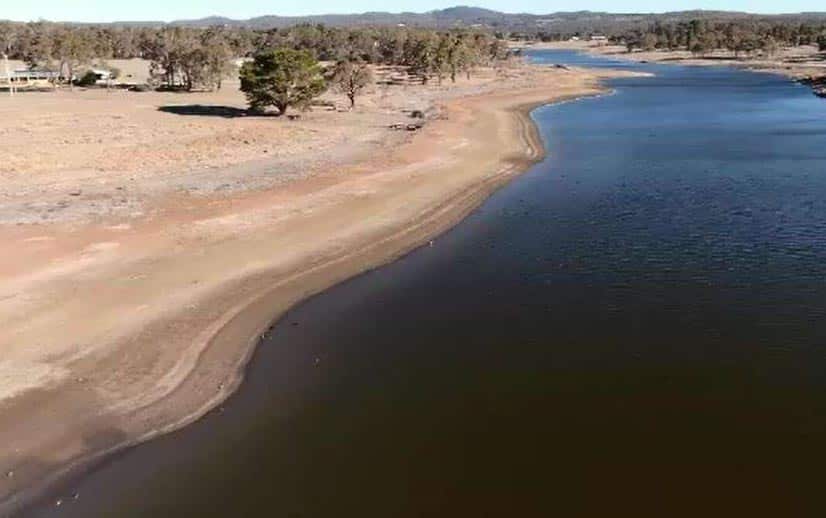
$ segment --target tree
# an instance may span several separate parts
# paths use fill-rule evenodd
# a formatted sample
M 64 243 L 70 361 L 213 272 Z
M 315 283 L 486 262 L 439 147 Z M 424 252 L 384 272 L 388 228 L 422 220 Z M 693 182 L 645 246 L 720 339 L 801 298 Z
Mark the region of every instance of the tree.
M 818 36 L 816 41 L 818 45 L 819 51 L 824 52 L 822 51 L 826 51 L 826 34 L 821 34 L 823 35 Z
M 179 27 L 170 27 L 160 29 L 146 36 L 141 45 L 143 56 L 151 61 L 150 68 L 151 76 L 158 82 L 172 88 L 176 82 L 176 72 L 180 73 L 180 63 L 182 42 L 184 31 Z
M 779 50 L 779 46 L 776 40 L 773 37 L 769 36 L 764 39 L 761 43 L 762 48 L 766 55 L 770 57 L 776 54 Z
M 222 79 L 229 73 L 231 50 L 224 30 L 220 28 L 211 28 L 200 31 L 178 27 L 164 27 L 147 36 L 141 44 L 144 57 L 151 60 L 151 69 L 153 77 L 162 84 L 170 88 L 182 87 L 188 91 L 196 87 L 220 88 Z
M 17 28 L 10 22 L 0 22 L 0 55 L 12 55 L 17 37 Z
M 624 39 L 625 43 L 626 50 L 629 54 L 636 48 L 640 48 L 640 35 L 636 32 L 626 35 Z
M 232 51 L 228 37 L 223 28 L 212 28 L 206 30 L 201 36 L 201 51 L 203 55 L 201 81 L 207 86 L 220 90 L 223 79 L 229 75 L 231 67 L 230 59 L 232 56 Z
M 75 69 L 81 65 L 89 63 L 93 57 L 94 49 L 91 41 L 84 33 L 70 29 L 65 29 L 57 34 L 54 39 L 54 51 L 59 63 L 58 70 L 72 88 L 75 80 Z
M 405 42 L 403 64 L 407 65 L 411 74 L 421 77 L 423 83 L 427 84 L 434 67 L 435 55 L 437 44 L 435 35 L 429 32 L 421 31 L 410 35 Z
M 448 65 L 450 73 L 451 82 L 456 83 L 457 73 L 460 71 L 469 69 L 471 60 L 470 55 L 470 51 L 464 34 L 458 34 L 452 37 L 452 41 L 449 46 L 448 53 Z
M 241 89 L 246 95 L 250 108 L 254 111 L 262 111 L 268 106 L 275 106 L 281 115 L 285 114 L 289 107 L 306 108 L 312 100 L 325 90 L 325 82 L 319 64 L 309 51 L 283 48 L 257 54 L 252 61 L 244 64 L 240 70 Z
M 362 61 L 358 61 L 342 60 L 337 63 L 333 70 L 331 80 L 338 90 L 345 94 L 349 100 L 351 109 L 355 107 L 355 99 L 358 94 L 373 82 L 373 75 L 371 70 L 367 64 Z
M 641 43 L 642 48 L 646 51 L 652 51 L 656 49 L 658 43 L 658 39 L 656 35 L 652 33 L 646 33 L 643 37 Z
M 18 57 L 24 60 L 28 66 L 33 67 L 39 66 L 50 67 L 55 53 L 54 50 L 55 43 L 50 25 L 45 22 L 34 22 L 27 25 L 27 29 L 23 36 L 23 48 Z

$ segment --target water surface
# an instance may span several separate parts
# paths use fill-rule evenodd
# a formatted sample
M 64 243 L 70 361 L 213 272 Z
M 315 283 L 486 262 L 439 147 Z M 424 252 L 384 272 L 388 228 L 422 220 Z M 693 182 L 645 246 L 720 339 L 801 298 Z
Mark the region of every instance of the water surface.
M 239 394 L 196 425 L 113 457 L 85 477 L 66 483 L 59 495 L 80 494 L 60 507 L 59 516 L 154 516 L 417 517 L 678 515 L 795 516 L 818 507 L 826 456 L 826 104 L 807 89 L 776 76 L 728 69 L 626 64 L 560 51 L 534 52 L 535 61 L 627 68 L 657 73 L 657 77 L 615 80 L 613 95 L 542 108 L 533 113 L 549 148 L 549 158 L 496 194 L 454 230 L 394 264 L 360 276 L 294 308 L 259 349 Z M 31 515 L 56 514 L 53 495 Z

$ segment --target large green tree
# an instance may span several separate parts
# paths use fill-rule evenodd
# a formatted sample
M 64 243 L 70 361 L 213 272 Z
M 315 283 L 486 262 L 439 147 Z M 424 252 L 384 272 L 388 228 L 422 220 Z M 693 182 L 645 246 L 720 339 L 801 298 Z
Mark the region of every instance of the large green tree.
M 254 111 L 262 111 L 269 106 L 275 106 L 282 115 L 291 107 L 306 108 L 314 98 L 323 93 L 326 87 L 321 68 L 317 61 L 309 51 L 283 48 L 258 53 L 251 62 L 245 63 L 240 72 L 241 89 L 246 95 L 250 108 Z

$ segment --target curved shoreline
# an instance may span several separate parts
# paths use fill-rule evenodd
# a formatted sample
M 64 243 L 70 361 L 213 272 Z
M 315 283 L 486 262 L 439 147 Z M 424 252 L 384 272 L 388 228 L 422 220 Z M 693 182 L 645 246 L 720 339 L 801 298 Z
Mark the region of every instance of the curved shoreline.
M 0 511 L 9 512 L 23 508 L 32 501 L 58 487 L 62 482 L 82 473 L 91 466 L 112 454 L 180 428 L 197 420 L 229 398 L 243 380 L 245 370 L 263 334 L 278 321 L 289 308 L 303 300 L 353 276 L 393 261 L 454 226 L 511 179 L 545 157 L 545 147 L 530 114 L 536 107 L 600 93 L 603 89 L 592 83 L 589 90 L 569 95 L 549 95 L 546 85 L 517 96 L 498 111 L 511 119 L 517 145 L 497 160 L 498 170 L 486 175 L 481 174 L 461 189 L 431 203 L 414 220 L 406 221 L 372 240 L 370 235 L 361 236 L 362 245 L 343 252 L 323 256 L 295 271 L 266 270 L 244 278 L 233 290 L 238 298 L 229 311 L 225 311 L 208 336 L 203 336 L 191 368 L 163 398 L 124 415 L 124 420 L 139 425 L 133 428 L 144 432 L 116 439 L 106 447 L 88 450 L 62 467 L 26 489 L 14 493 L 0 505 Z M 215 373 L 220 373 L 218 390 L 203 398 L 205 388 L 216 381 Z M 182 405 L 189 410 L 170 419 Z M 491 95 L 481 95 L 482 103 Z
M 558 50 L 572 50 L 585 53 L 591 56 L 624 61 L 630 63 L 650 63 L 660 65 L 695 66 L 702 67 L 727 67 L 739 70 L 776 75 L 810 88 L 816 97 L 826 98 L 826 76 L 823 69 L 813 69 L 811 55 L 808 62 L 802 62 L 778 58 L 762 59 L 733 58 L 729 60 L 712 59 L 707 57 L 690 55 L 686 56 L 684 51 L 674 51 L 658 50 L 628 53 L 616 51 L 617 46 L 594 45 L 588 42 L 548 42 L 550 43 L 534 44 L 526 48 Z

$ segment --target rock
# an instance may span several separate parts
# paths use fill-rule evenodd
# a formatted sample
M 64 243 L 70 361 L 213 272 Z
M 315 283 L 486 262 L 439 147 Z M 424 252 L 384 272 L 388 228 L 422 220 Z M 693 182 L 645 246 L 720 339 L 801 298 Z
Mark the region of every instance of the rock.
M 70 196 L 80 196 L 82 193 L 83 192 L 79 189 L 71 191 L 69 193 Z
M 11 470 L 7 472 L 6 475 L 7 478 L 13 478 L 14 476 L 14 472 L 15 471 Z

